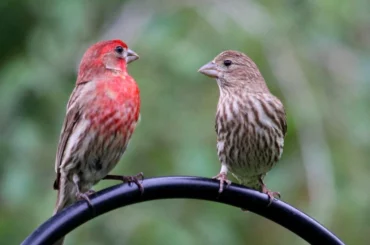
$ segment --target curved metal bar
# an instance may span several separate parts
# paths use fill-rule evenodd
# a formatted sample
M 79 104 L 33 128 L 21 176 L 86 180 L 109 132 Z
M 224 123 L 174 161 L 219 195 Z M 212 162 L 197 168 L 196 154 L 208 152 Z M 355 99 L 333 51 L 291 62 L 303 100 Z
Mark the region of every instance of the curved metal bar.
M 218 202 L 245 209 L 260 215 L 277 223 L 293 232 L 311 244 L 344 245 L 344 243 L 328 230 L 312 218 L 289 205 L 279 200 L 275 200 L 268 206 L 269 200 L 267 195 L 258 192 L 239 185 L 232 184 L 225 189 L 221 195 L 218 196 L 219 182 L 211 179 L 196 177 L 184 177 L 176 176 L 174 177 L 163 177 L 146 179 L 143 181 L 144 193 L 141 195 L 136 185 L 121 184 L 102 190 L 91 196 L 91 200 L 94 210 L 92 210 L 85 201 L 80 201 L 74 204 L 52 217 L 40 226 L 23 241 L 22 245 L 42 245 L 51 244 L 77 227 L 86 222 L 100 215 L 120 207 L 151 200 L 181 198 L 198 199 Z

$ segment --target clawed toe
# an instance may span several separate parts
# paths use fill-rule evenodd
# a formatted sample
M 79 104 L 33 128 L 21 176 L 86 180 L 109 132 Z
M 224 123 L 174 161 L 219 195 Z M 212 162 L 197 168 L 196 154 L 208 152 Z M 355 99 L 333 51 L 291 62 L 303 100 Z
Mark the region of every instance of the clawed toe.
M 274 192 L 269 190 L 265 188 L 264 187 L 263 193 L 267 194 L 269 198 L 269 203 L 268 205 L 269 207 L 275 198 L 277 199 L 280 199 L 281 196 L 279 192 Z
M 144 191 L 143 185 L 142 187 L 141 181 L 143 181 L 144 177 L 143 173 L 141 172 L 135 176 L 123 176 L 123 181 L 128 183 L 130 185 L 133 183 L 135 183 L 138 187 L 142 195 Z
M 92 195 L 96 193 L 94 190 L 91 189 L 86 192 L 84 193 L 88 196 Z
M 94 209 L 90 199 L 88 195 L 90 195 L 96 192 L 92 190 L 90 190 L 85 193 L 78 192 L 76 195 L 76 198 L 79 200 L 85 200 L 87 203 L 89 207 L 89 208 Z
M 224 188 L 224 183 L 226 183 L 226 187 L 230 185 L 231 183 L 231 181 L 227 179 L 227 174 L 223 172 L 220 173 L 212 178 L 212 179 L 216 179 L 220 181 L 220 187 L 218 192 L 221 193 L 223 192 Z
M 262 177 L 261 178 L 260 176 L 259 181 L 262 187 L 262 193 L 263 193 L 267 194 L 269 199 L 269 203 L 268 206 L 270 206 L 275 198 L 280 199 L 281 196 L 279 192 L 274 192 L 269 190 L 264 183 Z
M 133 183 L 135 183 L 138 187 L 142 195 L 144 191 L 144 189 L 141 183 L 144 179 L 144 174 L 141 172 L 134 176 L 112 175 L 108 175 L 103 179 L 117 180 L 121 180 L 122 182 L 127 183 L 130 185 Z

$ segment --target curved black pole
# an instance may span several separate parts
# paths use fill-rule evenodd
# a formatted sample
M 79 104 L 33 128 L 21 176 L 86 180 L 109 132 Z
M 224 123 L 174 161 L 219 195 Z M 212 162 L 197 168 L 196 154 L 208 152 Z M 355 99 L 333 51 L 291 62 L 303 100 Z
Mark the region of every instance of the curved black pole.
M 315 220 L 303 213 L 283 202 L 278 200 L 273 201 L 269 207 L 268 205 L 269 201 L 266 195 L 239 185 L 233 184 L 226 188 L 221 195 L 218 195 L 219 183 L 218 181 L 205 178 L 195 177 L 162 177 L 147 179 L 143 181 L 144 192 L 142 196 L 136 185 L 121 184 L 103 190 L 91 196 L 91 201 L 94 208 L 94 213 L 85 201 L 80 201 L 69 207 L 52 217 L 40 226 L 28 237 L 23 241 L 22 245 L 44 245 L 51 244 L 80 225 L 95 217 L 117 208 L 136 203 L 158 199 L 181 198 L 200 199 L 222 203 L 245 209 L 260 215 L 273 221 L 279 224 L 293 232 L 311 244 L 344 245 L 342 241 Z

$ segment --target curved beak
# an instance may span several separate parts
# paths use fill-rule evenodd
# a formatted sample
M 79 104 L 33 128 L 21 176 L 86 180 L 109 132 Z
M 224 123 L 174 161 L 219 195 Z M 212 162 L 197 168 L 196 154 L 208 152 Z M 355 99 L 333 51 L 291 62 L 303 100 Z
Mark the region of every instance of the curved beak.
M 219 71 L 217 66 L 214 61 L 212 61 L 208 63 L 201 67 L 201 68 L 197 71 L 207 76 L 214 78 L 218 78 L 219 76 Z
M 130 48 L 129 50 L 128 48 L 127 53 L 125 57 L 126 63 L 128 64 L 138 59 L 139 59 L 138 53 L 137 55 L 134 51 L 133 52 Z

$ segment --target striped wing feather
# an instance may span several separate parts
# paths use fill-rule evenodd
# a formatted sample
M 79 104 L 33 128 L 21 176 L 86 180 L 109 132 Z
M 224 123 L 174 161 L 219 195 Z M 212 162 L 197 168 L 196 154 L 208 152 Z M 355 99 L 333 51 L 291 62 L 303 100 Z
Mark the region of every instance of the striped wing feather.
M 80 108 L 76 104 L 77 95 L 81 92 L 79 90 L 83 87 L 79 84 L 73 91 L 68 103 L 67 107 L 67 111 L 66 115 L 61 132 L 60 138 L 57 151 L 55 165 L 55 171 L 57 175 L 53 187 L 56 190 L 58 190 L 59 186 L 60 171 L 59 169 L 63 161 L 64 152 L 69 139 L 76 126 L 81 118 L 81 112 Z

